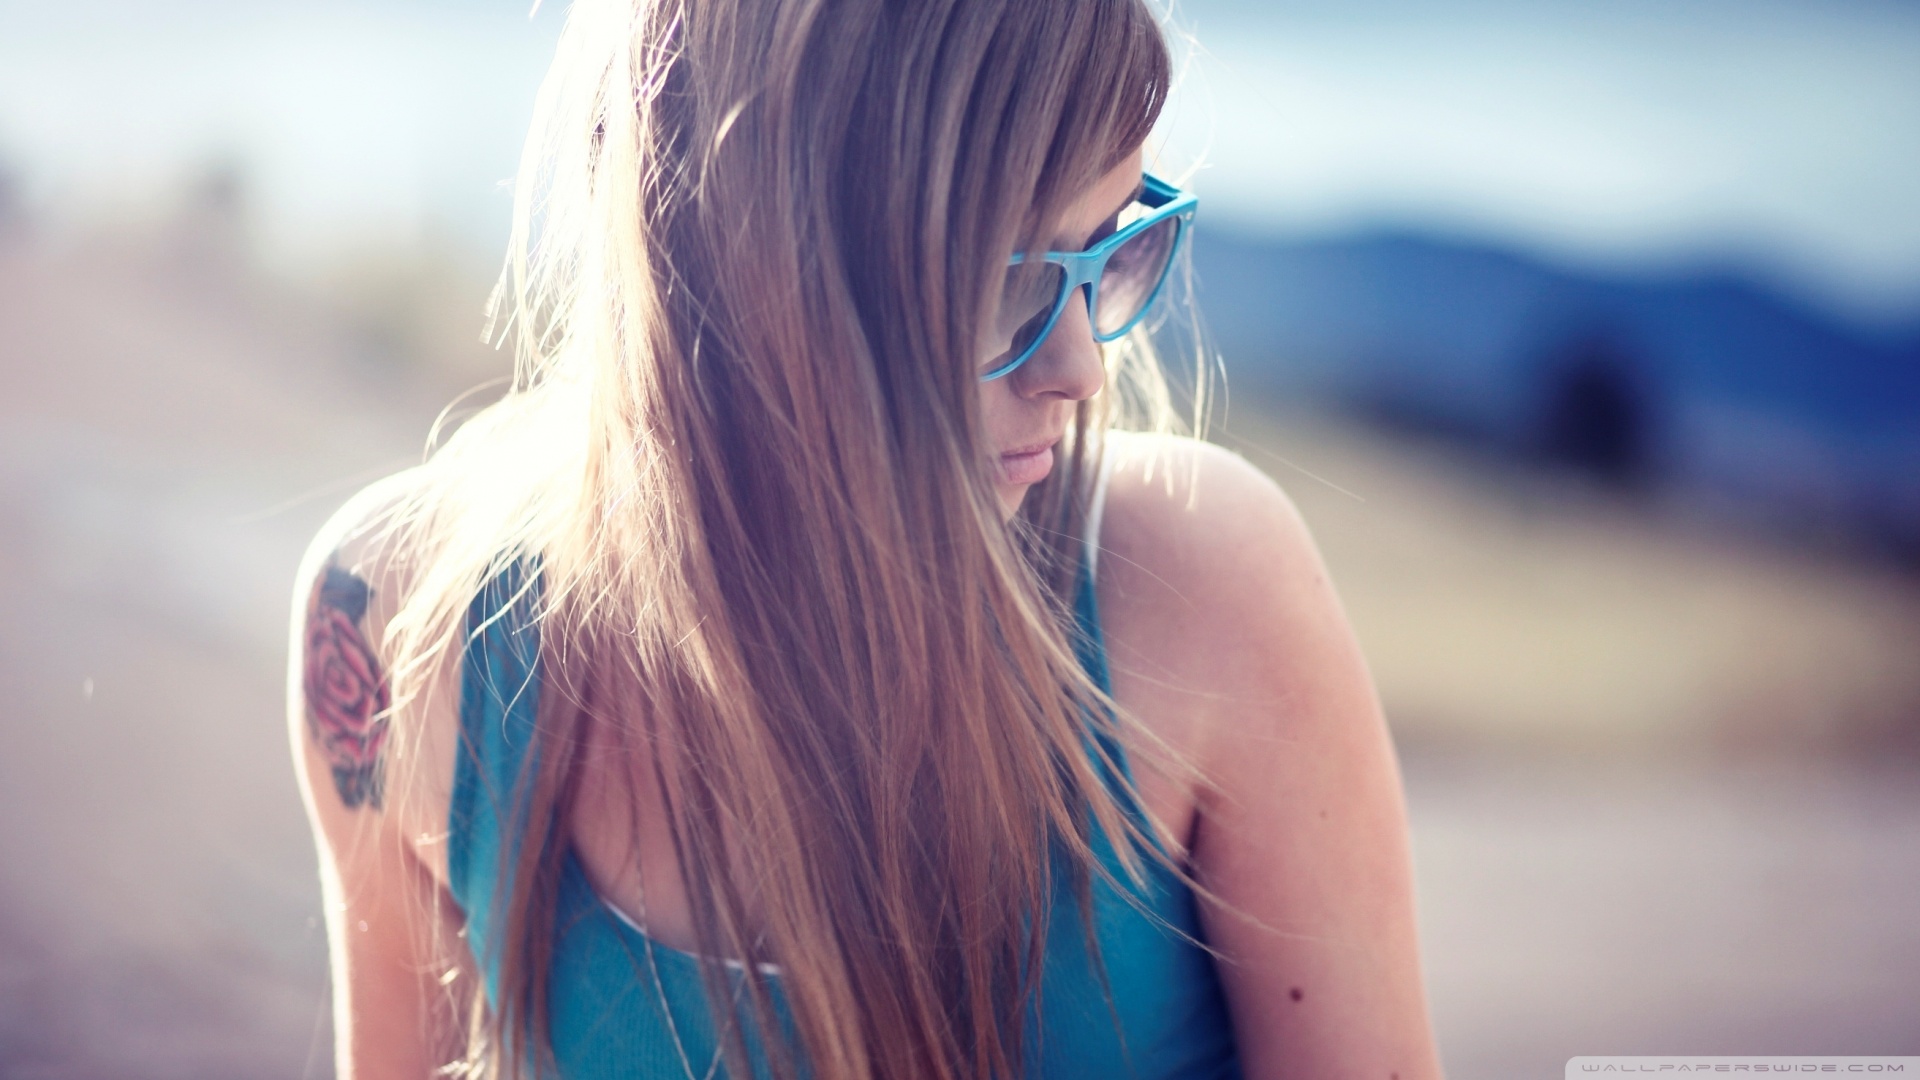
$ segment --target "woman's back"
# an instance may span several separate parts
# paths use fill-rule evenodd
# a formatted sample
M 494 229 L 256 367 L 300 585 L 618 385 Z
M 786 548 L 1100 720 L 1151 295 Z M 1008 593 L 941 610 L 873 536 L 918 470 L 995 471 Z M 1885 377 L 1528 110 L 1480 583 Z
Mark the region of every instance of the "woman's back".
M 1419 1009 L 1417 970 L 1406 966 L 1411 932 L 1390 768 L 1381 774 L 1378 722 L 1342 717 L 1333 702 L 1369 692 L 1309 541 L 1278 491 L 1235 458 L 1196 444 L 1136 441 L 1116 468 L 1098 587 L 1103 654 L 1111 657 L 1115 698 L 1139 719 L 1145 736 L 1207 778 L 1135 764 L 1137 786 L 1162 834 L 1189 851 L 1188 866 L 1245 915 L 1199 903 L 1197 925 L 1221 956 L 1206 979 L 1192 976 L 1193 946 L 1139 930 L 1139 914 L 1116 908 L 1126 942 L 1145 941 L 1146 967 L 1181 968 L 1174 1004 L 1145 1027 L 1174 1033 L 1175 1053 L 1218 1064 L 1212 1045 L 1221 1030 L 1208 983 L 1223 989 L 1241 1072 L 1252 1077 L 1371 1056 L 1405 1079 L 1437 1076 Z M 390 765 L 408 778 L 375 813 L 342 805 L 307 702 L 295 700 L 293 739 L 321 846 L 338 985 L 336 1029 L 355 1076 L 419 1077 L 462 1054 L 459 1032 L 484 979 L 473 949 L 494 924 L 490 893 L 477 869 L 500 850 L 489 808 L 505 781 L 510 733 L 523 733 L 537 699 L 506 692 L 524 683 L 532 637 L 496 623 L 483 632 L 484 664 L 456 652 L 405 716 L 409 738 L 389 747 Z M 633 1051 L 663 1068 L 620 1075 L 684 1077 L 676 1044 L 659 1038 L 659 996 L 642 938 L 601 901 L 583 873 L 571 873 L 566 920 L 580 938 L 561 953 L 583 969 L 554 975 L 555 994 L 595 996 L 617 984 L 615 1003 L 557 1001 L 554 1018 L 590 1027 L 612 1007 L 612 1031 L 556 1031 L 555 1042 L 589 1062 L 584 1076 Z M 370 585 L 365 625 L 382 627 L 408 583 L 409 551 L 356 538 L 398 496 L 389 484 L 350 506 L 317 542 L 302 582 L 324 582 L 323 566 L 352 566 Z M 691 999 L 695 964 L 682 949 L 654 948 L 695 1077 L 711 1037 L 696 1029 L 709 1015 Z M 1101 953 L 1117 995 L 1132 990 L 1128 943 Z M 1059 1053 L 1043 1060 L 1047 1076 L 1106 1076 Z M 1096 1016 L 1077 1033 L 1109 1054 L 1111 1027 Z M 1090 986 L 1080 953 L 1054 961 L 1081 990 Z M 1173 885 L 1169 922 L 1183 929 L 1191 895 Z M 1066 922 L 1050 948 L 1076 952 L 1078 924 Z M 1080 1020 L 1106 1003 L 1074 992 Z M 363 644 L 372 655 L 386 652 L 380 634 L 370 631 Z M 452 830 L 457 784 L 468 820 Z M 1264 861 L 1275 848 L 1287 852 L 1283 870 Z M 1166 884 L 1164 872 L 1149 866 L 1150 883 Z
M 1229 1019 L 1190 888 L 1156 860 L 1142 863 L 1143 881 L 1134 884 L 1107 837 L 1095 839 L 1101 875 L 1091 882 L 1091 922 L 1096 951 L 1087 949 L 1078 899 L 1058 875 L 1038 996 L 1027 1022 L 1026 1075 L 1034 1077 L 1238 1077 Z M 561 858 L 550 993 L 553 1050 L 564 1077 L 583 1079 L 622 1076 L 706 1076 L 721 1050 L 696 954 L 654 941 L 633 917 L 602 898 L 574 849 Z M 459 716 L 466 749 L 456 766 L 448 840 L 451 892 L 466 914 L 467 941 L 495 993 L 497 970 L 486 954 L 488 935 L 499 926 L 490 907 L 512 826 L 502 827 L 528 753 L 539 708 L 538 637 L 523 568 L 516 565 L 473 601 Z M 1075 596 L 1084 663 L 1104 688 L 1107 678 L 1093 579 L 1089 574 Z M 1108 741 L 1109 750 L 1125 768 L 1125 751 Z M 1089 726 L 1089 738 L 1107 740 L 1106 734 Z

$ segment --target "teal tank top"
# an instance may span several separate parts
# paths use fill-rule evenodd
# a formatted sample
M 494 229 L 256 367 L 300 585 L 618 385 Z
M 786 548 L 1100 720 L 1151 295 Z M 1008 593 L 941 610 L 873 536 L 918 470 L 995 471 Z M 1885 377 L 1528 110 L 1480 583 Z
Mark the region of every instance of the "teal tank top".
M 1202 939 L 1194 894 L 1176 875 L 1149 859 L 1143 887 L 1129 883 L 1109 838 L 1096 835 L 1094 850 L 1114 881 L 1093 880 L 1092 927 L 1101 952 L 1097 962 L 1087 948 L 1076 901 L 1064 884 L 1054 898 L 1040 984 L 1029 1012 L 1025 1051 L 1027 1078 L 1235 1079 L 1241 1076 L 1226 1007 L 1212 957 L 1195 943 Z M 564 1080 L 716 1080 L 727 1075 L 695 955 L 657 943 L 597 895 L 571 846 L 562 856 L 550 974 L 549 1009 L 552 1048 Z M 524 831 L 509 826 L 509 803 L 532 741 L 540 685 L 537 628 L 529 618 L 534 581 L 517 565 L 487 585 L 470 606 L 459 713 L 464 734 L 452 794 L 448 856 L 451 892 L 465 914 L 469 941 L 492 999 L 497 1001 L 499 971 L 489 951 L 496 883 L 503 861 L 503 841 Z M 1082 663 L 1101 688 L 1110 686 L 1090 573 L 1076 590 Z M 758 1075 L 768 1074 L 759 1050 L 751 1047 Z M 1127 812 L 1140 821 L 1138 806 L 1122 800 Z M 1107 744 L 1124 771 L 1126 758 Z

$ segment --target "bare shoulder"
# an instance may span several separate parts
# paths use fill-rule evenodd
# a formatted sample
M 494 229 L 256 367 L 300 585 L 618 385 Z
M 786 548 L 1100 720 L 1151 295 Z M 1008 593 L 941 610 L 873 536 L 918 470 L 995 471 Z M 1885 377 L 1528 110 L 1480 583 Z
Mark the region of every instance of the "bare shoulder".
M 1128 578 L 1128 568 L 1152 571 L 1166 587 L 1189 594 L 1244 596 L 1250 587 L 1315 584 L 1324 580 L 1324 570 L 1304 522 L 1281 487 L 1237 454 L 1213 444 L 1176 436 L 1122 435 L 1112 439 L 1113 462 L 1102 545 L 1123 555 L 1112 563 L 1121 580 Z
M 1370 676 L 1310 534 L 1282 490 L 1241 458 L 1223 450 L 1187 440 L 1125 439 L 1117 444 L 1098 576 L 1116 699 L 1194 768 L 1198 776 L 1144 779 L 1141 792 L 1161 822 L 1185 842 L 1192 870 L 1210 889 L 1200 911 L 1208 939 L 1226 961 L 1219 966 L 1247 1075 L 1439 1077 L 1419 972 L 1407 828 L 1396 760 Z
M 1222 737 L 1265 718 L 1268 724 L 1309 675 L 1320 675 L 1329 650 L 1352 654 L 1350 630 L 1307 526 L 1283 490 L 1262 472 L 1229 450 L 1195 440 L 1160 436 L 1131 436 L 1117 439 L 1101 540 L 1100 593 L 1118 694 L 1140 698 L 1143 715 L 1164 714 L 1163 730 L 1196 764 L 1214 758 Z
M 417 569 L 415 545 L 405 514 L 426 481 L 421 470 L 409 470 L 368 486 L 339 509 L 310 543 L 295 581 L 289 656 L 288 707 L 289 735 L 309 812 L 319 840 L 338 859 L 351 861 L 359 852 L 383 846 L 425 856 L 429 867 L 445 866 L 438 842 L 448 803 L 457 718 L 454 671 L 444 662 L 418 679 L 395 681 L 392 623 L 407 597 Z M 386 845 L 370 843 L 373 837 L 386 837 Z

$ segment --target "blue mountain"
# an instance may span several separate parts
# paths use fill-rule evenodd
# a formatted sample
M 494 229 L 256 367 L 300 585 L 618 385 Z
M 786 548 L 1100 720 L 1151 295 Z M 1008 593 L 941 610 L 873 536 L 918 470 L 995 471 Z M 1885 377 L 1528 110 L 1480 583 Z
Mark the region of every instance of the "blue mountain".
M 1330 403 L 1379 419 L 1440 431 L 1500 453 L 1569 465 L 1618 485 L 1702 493 L 1776 521 L 1840 525 L 1920 553 L 1920 325 L 1900 333 L 1849 324 L 1729 272 L 1634 278 L 1583 274 L 1494 248 L 1398 232 L 1309 241 L 1282 241 L 1201 229 L 1193 246 L 1197 295 L 1233 386 L 1261 394 Z

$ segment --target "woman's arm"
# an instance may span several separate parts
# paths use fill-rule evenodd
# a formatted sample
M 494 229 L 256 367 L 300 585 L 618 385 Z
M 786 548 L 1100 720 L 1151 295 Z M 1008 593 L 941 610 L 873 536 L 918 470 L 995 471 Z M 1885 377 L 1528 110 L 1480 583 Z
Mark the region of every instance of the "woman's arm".
M 379 639 L 398 593 L 376 546 L 356 538 L 369 498 L 350 503 L 314 543 L 296 583 L 290 668 L 289 731 L 299 782 L 318 850 L 333 985 L 336 1068 L 342 1078 L 424 1078 L 457 1056 L 473 979 L 459 932 L 462 919 L 444 886 L 444 855 L 439 846 L 447 806 L 440 771 L 451 771 L 444 733 L 451 725 L 444 692 L 429 692 L 396 717 L 386 716 L 391 693 Z
M 1321 560 L 1300 518 L 1278 487 L 1236 455 L 1200 443 L 1161 441 L 1158 471 L 1148 472 L 1137 457 L 1117 470 L 1109 517 L 1110 555 L 1100 568 L 1116 650 L 1116 694 L 1197 765 L 1205 781 L 1190 784 L 1192 819 L 1170 824 L 1188 840 L 1193 872 L 1219 902 L 1203 904 L 1203 928 L 1222 957 L 1220 967 L 1246 1076 L 1428 1080 L 1440 1076 L 1419 967 L 1407 826 L 1396 760 L 1371 680 Z

